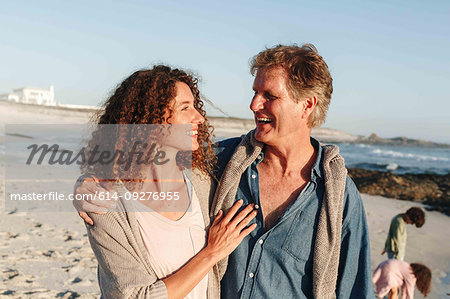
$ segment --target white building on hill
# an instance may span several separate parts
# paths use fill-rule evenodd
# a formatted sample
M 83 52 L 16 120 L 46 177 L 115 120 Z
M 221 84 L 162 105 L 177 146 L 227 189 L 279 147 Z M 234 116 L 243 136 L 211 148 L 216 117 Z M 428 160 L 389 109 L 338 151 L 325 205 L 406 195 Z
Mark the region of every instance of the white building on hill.
M 0 100 L 5 100 L 15 102 L 31 104 L 46 105 L 54 105 L 56 104 L 55 100 L 54 87 L 55 86 L 51 85 L 49 90 L 33 87 L 26 87 L 18 89 L 14 89 L 12 93 L 6 94 L 0 94 Z

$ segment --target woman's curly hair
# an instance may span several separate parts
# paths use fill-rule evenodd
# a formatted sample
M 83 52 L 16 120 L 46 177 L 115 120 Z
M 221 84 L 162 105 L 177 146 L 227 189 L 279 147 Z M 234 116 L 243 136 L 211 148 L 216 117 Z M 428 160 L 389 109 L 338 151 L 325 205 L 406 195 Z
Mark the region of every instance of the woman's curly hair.
M 430 289 L 432 274 L 430 269 L 424 265 L 419 263 L 411 263 L 410 265 L 414 274 L 416 278 L 416 285 L 419 291 L 426 297 L 430 291 Z
M 183 152 L 176 159 L 192 161 L 192 166 L 207 174 L 212 174 L 216 161 L 212 147 L 213 137 L 213 128 L 208 122 L 198 88 L 198 79 L 192 75 L 182 70 L 163 65 L 157 65 L 150 69 L 143 69 L 135 72 L 123 81 L 104 104 L 104 110 L 99 112 L 96 116 L 96 123 L 99 125 L 93 133 L 88 145 L 88 151 L 100 143 L 103 148 L 115 153 L 124 149 L 131 149 L 135 141 L 149 136 L 149 130 L 141 128 L 147 126 L 125 126 L 129 124 L 161 124 L 165 121 L 169 122 L 172 114 L 171 105 L 176 95 L 176 83 L 181 82 L 188 85 L 194 97 L 194 107 L 206 120 L 198 126 L 198 138 L 199 148 L 193 152 Z M 85 173 L 93 173 L 101 177 L 107 177 L 112 180 L 121 178 L 125 175 L 129 175 L 133 178 L 137 178 L 138 166 L 132 165 L 130 169 L 123 169 L 122 163 L 116 163 L 120 157 L 116 157 L 113 163 L 107 167 L 99 163 L 82 165 L 81 169 Z M 111 128 L 103 129 L 110 124 L 119 124 L 123 126 L 115 126 L 112 133 Z M 157 138 L 158 132 L 153 131 L 153 135 Z M 169 117 L 165 118 L 165 113 L 169 111 Z M 187 154 L 193 157 L 182 157 Z

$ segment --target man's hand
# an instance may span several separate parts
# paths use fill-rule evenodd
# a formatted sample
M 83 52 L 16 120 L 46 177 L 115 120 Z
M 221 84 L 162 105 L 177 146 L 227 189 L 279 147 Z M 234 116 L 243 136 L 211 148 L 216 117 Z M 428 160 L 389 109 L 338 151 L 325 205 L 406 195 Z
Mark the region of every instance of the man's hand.
M 93 225 L 94 223 L 87 213 L 88 212 L 99 214 L 104 214 L 110 210 L 114 209 L 116 205 L 115 200 L 100 200 L 96 198 L 95 194 L 105 194 L 109 191 L 101 186 L 98 179 L 93 176 L 89 176 L 77 187 L 74 193 L 76 200 L 73 200 L 73 204 L 77 211 L 80 217 L 88 224 Z

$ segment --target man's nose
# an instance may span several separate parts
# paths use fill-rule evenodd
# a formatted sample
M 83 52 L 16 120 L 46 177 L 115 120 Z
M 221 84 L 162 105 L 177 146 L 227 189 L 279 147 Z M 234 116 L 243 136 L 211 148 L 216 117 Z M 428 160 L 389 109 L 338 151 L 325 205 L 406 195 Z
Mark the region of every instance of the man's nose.
M 255 95 L 252 100 L 250 104 L 250 109 L 254 112 L 255 112 L 262 109 L 263 108 L 264 100 L 261 96 L 257 95 Z

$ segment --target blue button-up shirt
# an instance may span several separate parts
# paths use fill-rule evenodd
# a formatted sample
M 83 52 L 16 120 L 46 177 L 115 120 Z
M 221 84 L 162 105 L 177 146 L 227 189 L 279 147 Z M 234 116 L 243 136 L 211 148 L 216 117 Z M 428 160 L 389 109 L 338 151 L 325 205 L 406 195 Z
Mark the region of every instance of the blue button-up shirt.
M 264 227 L 264 216 L 260 209 L 256 219 L 257 227 L 250 235 L 246 237 L 233 253 L 229 256 L 227 270 L 221 284 L 221 294 L 223 298 L 313 298 L 312 286 L 313 270 L 314 241 L 316 236 L 320 207 L 325 190 L 324 181 L 324 175 L 322 167 L 323 151 L 316 139 L 310 139 L 317 152 L 317 158 L 311 173 L 311 178 L 298 197 L 284 212 L 273 227 L 266 231 Z M 337 298 L 374 298 L 371 280 L 369 235 L 363 205 L 358 190 L 351 179 L 347 177 L 345 192 L 341 249 L 337 288 Z M 243 199 L 244 205 L 253 204 L 260 206 L 258 165 L 264 158 L 264 152 L 250 165 L 241 177 L 240 184 L 236 194 L 236 200 Z M 235 138 L 220 142 L 217 150 L 219 161 L 219 174 L 230 157 L 240 139 Z

